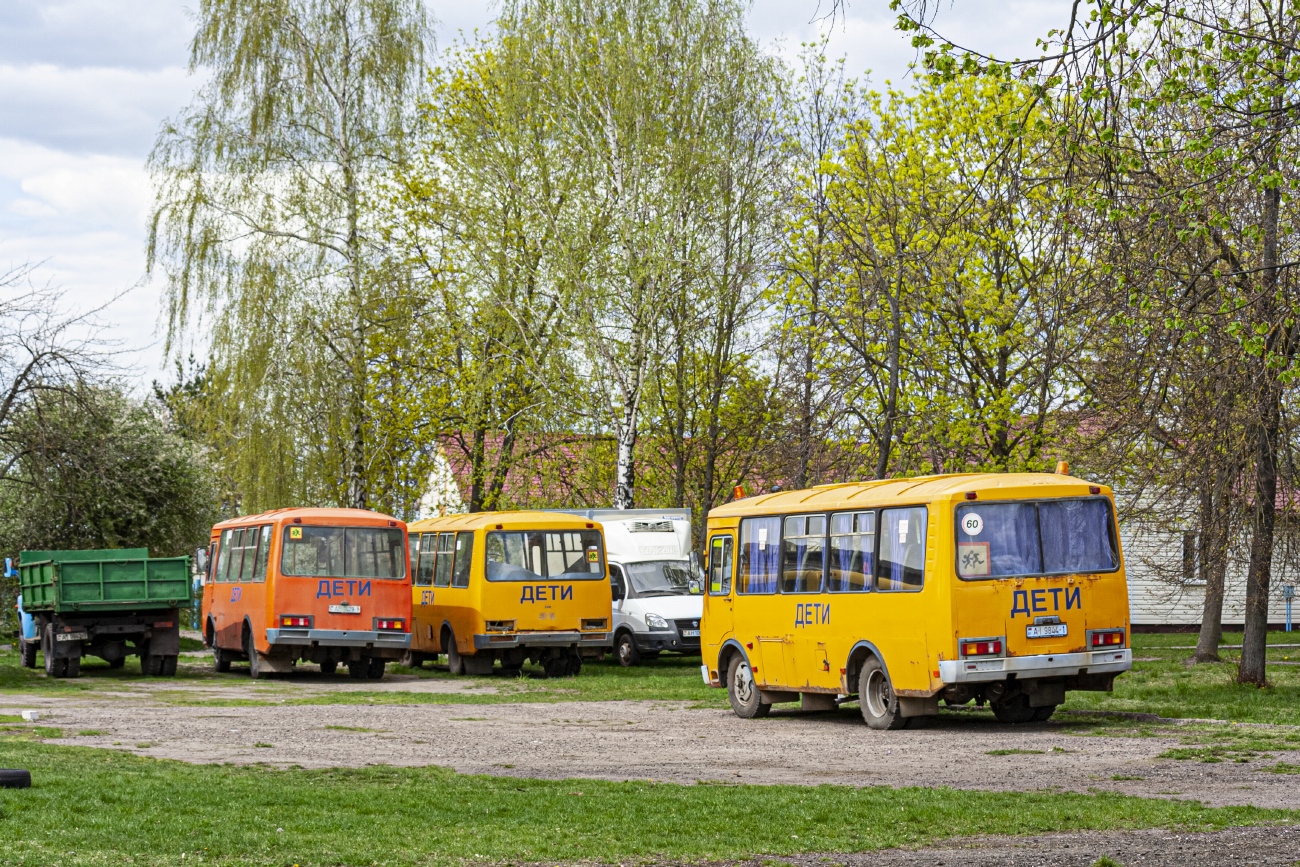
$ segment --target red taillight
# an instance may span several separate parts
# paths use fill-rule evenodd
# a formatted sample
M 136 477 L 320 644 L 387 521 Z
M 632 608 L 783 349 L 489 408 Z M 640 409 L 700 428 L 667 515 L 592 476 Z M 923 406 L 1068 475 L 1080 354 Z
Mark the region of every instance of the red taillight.
M 405 620 L 398 618 L 378 618 L 376 621 L 376 628 L 380 630 L 405 630 Z
M 1121 646 L 1124 642 L 1124 630 L 1117 631 L 1097 632 L 1092 633 L 1091 642 L 1092 647 L 1099 648 Z
M 998 655 L 1002 653 L 1002 640 L 987 640 L 985 641 L 970 641 L 961 643 L 961 656 L 975 656 Z
M 296 627 L 307 628 L 311 626 L 311 618 L 308 616 L 286 615 L 280 617 L 280 623 L 281 627 L 288 627 L 292 628 Z

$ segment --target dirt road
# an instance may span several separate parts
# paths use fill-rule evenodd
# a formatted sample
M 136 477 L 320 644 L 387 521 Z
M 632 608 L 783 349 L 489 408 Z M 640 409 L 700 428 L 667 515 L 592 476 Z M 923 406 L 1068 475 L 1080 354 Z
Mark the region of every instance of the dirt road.
M 152 699 L 146 691 L 112 697 L 0 696 L 0 714 L 39 707 L 44 714 L 41 724 L 62 728 L 64 738 L 54 742 L 119 749 L 194 762 L 264 762 L 283 766 L 441 765 L 463 772 L 547 778 L 651 779 L 666 781 L 722 780 L 751 783 L 948 786 L 983 790 L 1109 791 L 1142 796 L 1198 799 L 1207 804 L 1300 808 L 1298 778 L 1267 770 L 1293 754 L 1216 764 L 1156 758 L 1161 752 L 1181 744 L 1174 738 L 1081 735 L 1063 725 L 1002 726 L 986 718 L 949 718 L 927 729 L 877 733 L 864 727 L 855 709 L 815 716 L 780 710 L 767 719 L 746 722 L 723 710 L 693 708 L 681 702 L 582 702 L 523 704 L 264 705 L 247 707 L 171 706 Z

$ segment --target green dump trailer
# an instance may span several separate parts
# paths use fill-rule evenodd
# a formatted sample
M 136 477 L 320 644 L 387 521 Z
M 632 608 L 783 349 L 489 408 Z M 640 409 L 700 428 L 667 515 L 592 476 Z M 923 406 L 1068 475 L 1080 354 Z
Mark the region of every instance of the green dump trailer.
M 22 641 L 22 664 L 35 668 L 37 649 L 43 654 L 46 673 L 54 677 L 78 677 L 83 655 L 99 656 L 115 668 L 121 667 L 128 655 L 139 655 L 145 675 L 174 675 L 179 651 L 180 609 L 191 605 L 190 559 L 186 557 L 150 559 L 146 548 L 132 549 L 60 551 L 22 551 L 18 568 L 23 610 L 34 617 L 37 639 Z

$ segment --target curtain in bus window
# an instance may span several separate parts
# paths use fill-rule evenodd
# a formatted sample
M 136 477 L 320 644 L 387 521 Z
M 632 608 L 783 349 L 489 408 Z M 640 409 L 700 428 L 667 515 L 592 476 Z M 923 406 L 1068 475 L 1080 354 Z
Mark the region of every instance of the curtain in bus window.
M 450 587 L 453 569 L 454 533 L 443 533 L 438 535 L 437 548 L 438 553 L 434 578 L 434 585 L 438 587 Z
M 420 554 L 417 569 L 414 575 L 416 584 L 422 586 L 429 586 L 433 584 L 434 568 L 437 546 L 437 534 L 426 533 L 420 536 Z
M 263 525 L 260 529 L 253 580 L 257 582 L 265 582 L 267 577 L 269 550 L 273 527 L 269 525 Z
M 785 518 L 785 530 L 782 540 L 783 560 L 781 578 L 781 591 L 795 593 L 820 592 L 823 576 L 826 520 L 824 515 L 811 516 L 794 516 Z
M 922 507 L 881 510 L 880 554 L 877 572 L 877 589 L 882 591 L 919 589 L 923 585 L 927 518 L 927 509 Z
M 504 532 L 493 532 L 488 534 L 486 542 L 486 576 L 488 581 L 533 581 L 542 579 L 540 557 L 535 559 L 535 553 L 541 553 L 540 533 Z
M 1041 574 L 1043 570 L 1040 554 L 1038 522 L 1034 503 L 990 503 L 959 506 L 956 511 L 956 533 L 957 567 L 959 576 L 966 579 L 1023 576 Z
M 460 588 L 468 588 L 472 561 L 472 551 L 474 535 L 472 532 L 460 532 L 456 534 L 455 549 L 454 572 L 452 586 Z
M 740 559 L 736 592 L 750 594 L 775 592 L 780 568 L 780 536 L 781 521 L 780 517 L 747 518 L 741 521 L 740 538 Z
M 831 518 L 830 552 L 828 575 L 828 589 L 833 592 L 860 592 L 868 590 L 870 585 L 868 578 L 873 572 L 875 537 L 875 514 L 871 512 L 835 514 Z
M 1110 571 L 1118 567 L 1118 558 L 1113 545 L 1111 529 L 1111 513 L 1109 502 L 1104 499 L 1064 499 L 1039 503 L 1038 507 L 1042 538 L 1044 571 L 1049 573 L 1068 572 L 1080 573 Z

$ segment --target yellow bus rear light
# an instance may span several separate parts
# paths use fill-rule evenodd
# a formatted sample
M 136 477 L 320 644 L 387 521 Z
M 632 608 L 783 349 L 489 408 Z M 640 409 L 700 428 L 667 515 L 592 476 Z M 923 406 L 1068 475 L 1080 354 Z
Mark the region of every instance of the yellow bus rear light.
M 600 619 L 584 619 L 582 622 L 582 630 L 602 631 L 607 629 L 607 619 L 602 618 Z
M 495 620 L 497 621 L 488 620 L 486 623 L 486 632 L 514 632 L 516 628 L 516 620 Z
M 970 656 L 981 656 L 998 655 L 1002 653 L 1003 646 L 1001 640 L 993 640 L 991 641 L 974 641 L 961 643 L 961 654 L 963 657 Z
M 312 624 L 312 619 L 310 616 L 290 615 L 284 615 L 280 617 L 280 623 L 281 627 L 296 628 L 310 628 Z
M 1115 647 L 1122 646 L 1124 642 L 1124 630 L 1117 631 L 1097 632 L 1092 633 L 1091 642 L 1093 648 Z

